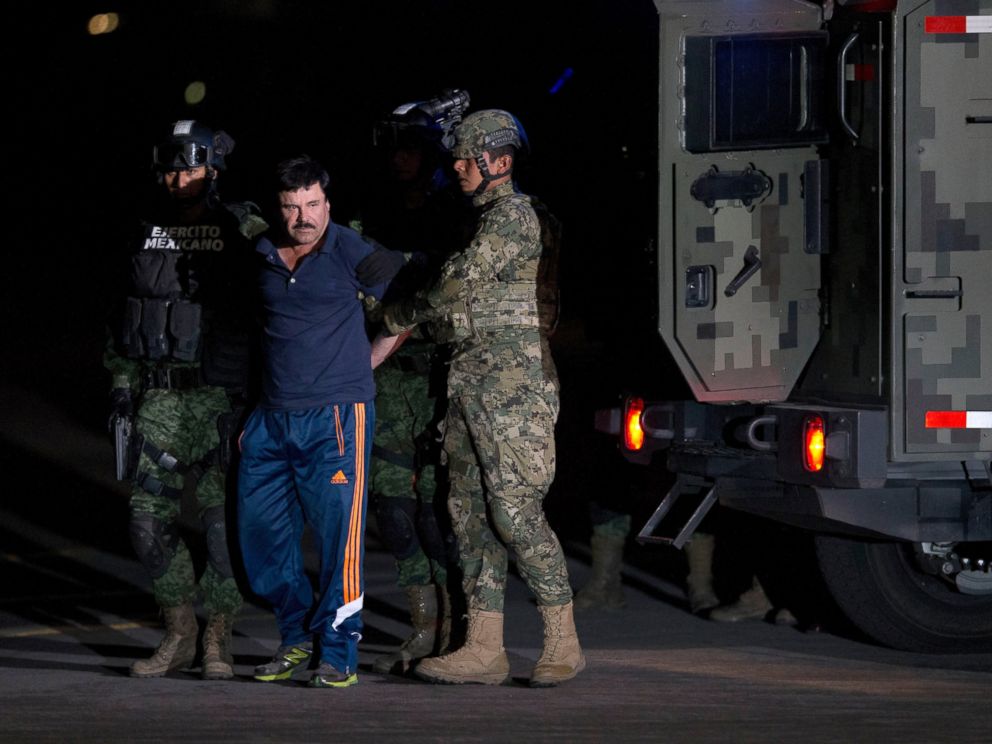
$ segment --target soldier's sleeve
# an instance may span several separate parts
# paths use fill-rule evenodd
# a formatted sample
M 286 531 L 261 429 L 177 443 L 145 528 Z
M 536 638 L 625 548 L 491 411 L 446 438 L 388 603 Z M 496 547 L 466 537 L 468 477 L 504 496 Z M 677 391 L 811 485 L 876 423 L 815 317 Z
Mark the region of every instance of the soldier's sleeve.
M 495 279 L 499 271 L 520 252 L 524 242 L 520 238 L 528 223 L 527 216 L 518 210 L 509 209 L 492 212 L 483 217 L 473 238 L 465 249 L 449 258 L 442 267 L 439 278 L 433 286 L 386 308 L 384 320 L 387 328 L 391 333 L 398 333 L 422 322 L 434 320 L 444 315 L 452 305 L 465 299 L 471 294 L 473 286 Z
M 111 388 L 125 388 L 138 391 L 141 382 L 140 365 L 137 361 L 121 356 L 117 350 L 114 335 L 108 327 L 106 333 L 106 342 L 103 357 L 103 365 L 110 372 L 112 379 Z

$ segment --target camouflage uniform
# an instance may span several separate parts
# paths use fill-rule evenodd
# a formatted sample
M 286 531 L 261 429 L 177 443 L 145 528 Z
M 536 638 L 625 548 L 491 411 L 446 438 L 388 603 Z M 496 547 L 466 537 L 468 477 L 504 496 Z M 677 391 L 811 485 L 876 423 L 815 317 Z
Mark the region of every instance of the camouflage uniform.
M 540 205 L 516 191 L 511 172 L 518 153 L 527 149 L 526 135 L 516 118 L 501 109 L 473 112 L 456 128 L 453 155 L 463 193 L 470 193 L 479 213 L 475 235 L 464 250 L 447 260 L 433 287 L 384 310 L 387 331 L 398 334 L 418 322 L 432 320 L 445 329 L 453 348 L 449 370 L 444 445 L 450 480 L 449 509 L 458 541 L 468 613 L 465 644 L 453 652 L 420 661 L 414 672 L 430 682 L 500 684 L 509 677 L 510 665 L 503 643 L 503 610 L 508 568 L 508 550 L 513 550 L 520 575 L 536 597 L 544 628 L 543 649 L 528 683 L 535 687 L 555 686 L 574 677 L 586 666 L 574 623 L 572 596 L 563 551 L 545 516 L 542 503 L 555 474 L 555 427 L 559 411 L 559 384 L 547 337 L 557 321 L 557 283 L 544 283 L 557 262 L 557 225 Z
M 398 585 L 402 588 L 432 584 L 445 585 L 447 578 L 446 558 L 435 514 L 434 497 L 438 487 L 437 463 L 432 444 L 436 424 L 437 396 L 429 372 L 434 352 L 433 343 L 410 341 L 375 371 L 377 420 L 370 475 L 370 488 L 375 495 L 380 531 L 391 529 L 411 531 L 412 535 L 398 541 L 407 547 L 395 554 L 398 572 Z M 408 524 L 387 526 L 383 499 L 406 499 L 410 501 Z M 433 532 L 427 539 L 426 546 L 424 532 Z
M 207 541 L 207 563 L 199 582 L 204 606 L 210 613 L 235 614 L 242 606 L 242 598 L 233 574 L 225 529 L 225 475 L 216 459 L 219 444 L 218 419 L 233 411 L 227 393 L 222 387 L 205 386 L 188 390 L 149 389 L 142 397 L 135 417 L 135 427 L 140 437 L 184 463 L 203 463 L 192 473 L 173 472 L 156 463 L 147 450 L 142 452 L 136 469 L 143 483 L 158 492 L 150 492 L 136 482 L 132 488 L 130 503 L 130 530 L 132 543 L 153 542 L 151 550 L 139 549 L 139 556 L 150 574 L 156 602 L 163 608 L 176 607 L 196 599 L 197 584 L 190 552 L 178 532 L 181 497 L 187 475 L 196 478 L 195 495 L 199 516 Z M 154 520 L 166 526 L 160 538 L 155 535 Z
M 454 345 L 448 376 L 448 409 L 445 420 L 444 450 L 450 478 L 449 510 L 458 542 L 469 610 L 502 611 L 508 564 L 507 546 L 514 551 L 521 573 L 542 606 L 564 605 L 572 599 L 562 548 L 544 516 L 542 502 L 553 479 L 555 467 L 554 429 L 559 409 L 558 386 L 546 337 L 540 332 L 536 286 L 542 250 L 539 221 L 528 196 L 517 194 L 509 181 L 472 199 L 481 212 L 476 234 L 467 248 L 447 261 L 435 286 L 385 310 L 385 323 L 392 334 L 424 321 L 442 320 Z
M 242 598 L 233 575 L 225 531 L 226 484 L 219 460 L 219 424 L 232 415 L 232 396 L 247 392 L 247 329 L 237 327 L 234 306 L 244 312 L 247 299 L 239 295 L 251 284 L 241 282 L 240 262 L 249 265 L 246 238 L 237 217 L 221 207 L 200 221 L 223 247 L 205 250 L 180 239 L 161 249 L 147 249 L 148 236 L 168 231 L 168 219 L 144 222 L 132 261 L 132 277 L 142 275 L 142 264 L 164 258 L 163 266 L 176 275 L 176 287 L 197 287 L 196 293 L 186 295 L 203 307 L 202 327 L 212 329 L 202 336 L 195 356 L 209 355 L 210 371 L 203 375 L 201 360 L 183 361 L 172 351 L 154 360 L 146 347 L 117 338 L 105 354 L 105 366 L 112 372 L 114 389 L 128 389 L 137 400 L 135 429 L 144 442 L 135 470 L 130 505 L 130 532 L 137 553 L 152 577 L 155 600 L 164 608 L 179 606 L 195 599 L 197 584 L 190 552 L 178 534 L 181 498 L 187 477 L 195 479 L 195 496 L 207 541 L 208 561 L 200 582 L 207 611 L 233 615 L 241 606 Z M 154 293 L 143 291 L 141 278 L 132 281 L 130 294 L 141 296 Z M 245 230 L 258 229 L 248 222 Z

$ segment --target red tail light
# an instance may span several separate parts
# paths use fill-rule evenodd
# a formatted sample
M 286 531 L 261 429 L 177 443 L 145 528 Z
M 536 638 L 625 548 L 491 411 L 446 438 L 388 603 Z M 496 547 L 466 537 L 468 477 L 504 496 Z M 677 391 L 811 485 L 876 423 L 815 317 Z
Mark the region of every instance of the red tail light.
M 624 419 L 624 446 L 630 450 L 637 451 L 642 448 L 644 441 L 644 431 L 641 424 L 641 415 L 644 409 L 644 401 L 640 398 L 629 398 L 626 403 Z
M 807 471 L 818 472 L 823 469 L 825 453 L 825 430 L 824 421 L 821 416 L 810 416 L 805 419 L 804 426 L 804 465 Z

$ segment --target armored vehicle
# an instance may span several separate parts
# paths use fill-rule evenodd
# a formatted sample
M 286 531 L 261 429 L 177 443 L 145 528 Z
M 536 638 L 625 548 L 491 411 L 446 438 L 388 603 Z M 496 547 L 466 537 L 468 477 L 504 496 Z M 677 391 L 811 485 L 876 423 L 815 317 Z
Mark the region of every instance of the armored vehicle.
M 660 19 L 659 116 L 658 331 L 692 392 L 693 401 L 653 401 L 630 395 L 621 407 L 597 413 L 597 428 L 619 434 L 628 460 L 666 465 L 676 482 L 641 533 L 641 541 L 663 540 L 681 548 L 714 502 L 813 531 L 824 580 L 845 615 L 868 635 L 889 647 L 938 652 L 992 649 L 992 88 L 992 0 L 885 0 L 812 3 L 801 0 L 655 0 Z M 674 503 L 692 493 L 691 516 L 672 525 Z

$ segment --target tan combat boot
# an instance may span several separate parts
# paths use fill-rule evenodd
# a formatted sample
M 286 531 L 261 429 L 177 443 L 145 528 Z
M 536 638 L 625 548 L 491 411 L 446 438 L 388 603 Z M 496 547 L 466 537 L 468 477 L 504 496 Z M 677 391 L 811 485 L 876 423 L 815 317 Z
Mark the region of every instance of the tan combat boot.
M 591 566 L 592 570 L 589 580 L 578 592 L 574 601 L 575 607 L 579 609 L 596 608 L 614 610 L 625 606 L 621 577 L 623 552 L 625 540 L 616 536 L 606 536 L 593 533 L 591 540 L 592 562 Z
M 715 542 L 713 535 L 697 532 L 685 546 L 686 555 L 689 569 L 687 579 L 687 592 L 691 613 L 699 614 L 718 606 L 720 602 L 714 591 L 712 583 L 713 578 L 712 570 Z
M 437 593 L 434 585 L 419 585 L 406 588 L 413 631 L 396 652 L 378 657 L 373 663 L 373 670 L 386 675 L 394 671 L 403 674 L 409 670 L 412 661 L 430 655 L 434 650 L 439 627 Z
M 190 667 L 195 657 L 198 627 L 192 603 L 163 609 L 166 629 L 166 633 L 155 652 L 149 659 L 139 660 L 133 663 L 130 669 L 130 675 L 134 677 L 160 677 L 170 671 Z
M 538 607 L 544 622 L 544 642 L 542 654 L 535 667 L 530 682 L 530 687 L 551 687 L 573 678 L 585 668 L 585 659 L 579 644 L 573 618 L 573 602 L 563 605 Z
M 508 678 L 510 669 L 508 658 L 502 645 L 503 633 L 503 613 L 494 611 L 469 610 L 466 642 L 459 650 L 443 656 L 422 659 L 413 670 L 418 676 L 430 682 L 456 684 L 473 683 L 499 685 Z
M 754 577 L 751 588 L 744 592 L 735 603 L 719 607 L 710 612 L 709 619 L 721 622 L 736 622 L 744 620 L 759 619 L 764 619 L 774 607 L 766 595 L 758 579 Z
M 212 680 L 223 680 L 230 679 L 234 676 L 233 667 L 233 658 L 230 650 L 232 627 L 234 619 L 232 615 L 218 613 L 209 615 L 203 638 L 203 658 L 201 675 L 203 679 Z

